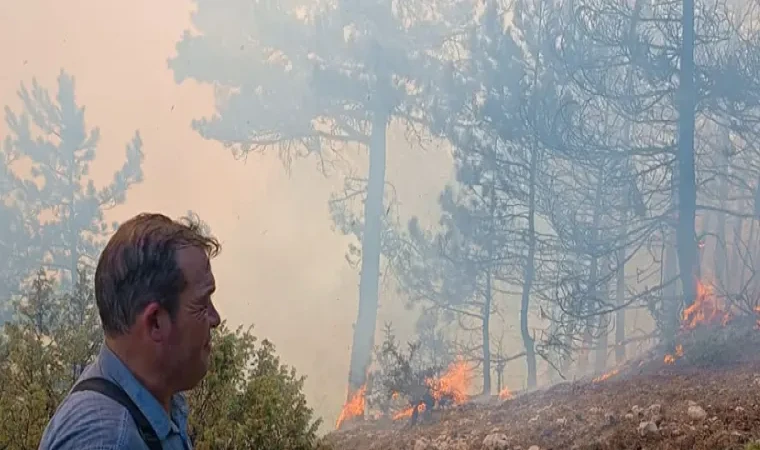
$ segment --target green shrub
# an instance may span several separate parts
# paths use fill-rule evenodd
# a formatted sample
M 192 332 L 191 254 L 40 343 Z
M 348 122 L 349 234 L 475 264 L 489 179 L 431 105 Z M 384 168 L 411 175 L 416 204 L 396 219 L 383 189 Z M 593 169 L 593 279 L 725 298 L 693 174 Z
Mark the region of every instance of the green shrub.
M 83 273 L 73 292 L 60 293 L 53 280 L 40 271 L 25 295 L 14 304 L 12 321 L 5 323 L 0 332 L 0 450 L 23 450 L 37 447 L 47 422 L 84 367 L 95 357 L 103 340 L 90 278 Z M 265 340 L 258 342 L 249 330 L 230 331 L 223 323 L 214 333 L 214 349 L 210 371 L 204 381 L 187 395 L 191 406 L 190 431 L 197 449 L 251 449 L 274 448 L 285 450 L 302 450 L 320 448 L 316 433 L 320 422 L 312 419 L 312 411 L 307 405 L 302 390 L 304 380 L 293 369 L 281 364 L 273 345 Z
M 37 448 L 40 438 L 49 419 L 78 376 L 84 366 L 92 361 L 100 346 L 102 339 L 91 283 L 86 273 L 82 273 L 73 291 L 62 294 L 58 293 L 54 282 L 41 270 L 32 281 L 27 291 L 13 306 L 13 321 L 5 323 L 0 334 L 0 441 L 0 448 L 9 450 Z
M 212 449 L 247 449 L 276 448 L 284 450 L 314 449 L 317 444 L 317 430 L 321 421 L 312 419 L 313 412 L 307 405 L 305 397 L 302 391 L 304 378 L 297 375 L 294 369 L 281 364 L 272 343 L 264 339 L 259 343 L 249 330 L 238 329 L 233 332 L 223 324 L 213 333 L 214 352 L 209 373 L 202 383 L 188 395 L 191 409 L 190 425 L 195 448 L 199 450 Z

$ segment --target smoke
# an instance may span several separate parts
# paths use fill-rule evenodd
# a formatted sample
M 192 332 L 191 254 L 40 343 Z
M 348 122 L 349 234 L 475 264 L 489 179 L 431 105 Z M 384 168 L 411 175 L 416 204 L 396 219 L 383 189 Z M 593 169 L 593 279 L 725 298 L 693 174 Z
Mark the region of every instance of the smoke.
M 284 361 L 309 377 L 305 388 L 310 405 L 332 425 L 344 399 L 353 321 L 356 317 L 358 274 L 343 258 L 351 239 L 333 231 L 327 203 L 330 194 L 341 188 L 343 180 L 321 176 L 312 160 L 297 162 L 289 175 L 274 155 L 252 157 L 244 164 L 216 143 L 204 140 L 190 128 L 191 120 L 214 112 L 212 90 L 192 83 L 176 84 L 166 62 L 184 29 L 189 26 L 191 2 L 178 0 L 111 3 L 89 0 L 58 2 L 51 0 L 31 0 L 24 2 L 0 2 L 0 54 L 4 55 L 0 87 L 0 104 L 19 110 L 21 104 L 16 92 L 22 82 L 29 84 L 34 77 L 54 94 L 56 78 L 62 68 L 76 78 L 78 102 L 86 107 L 87 127 L 100 127 L 101 140 L 92 175 L 96 183 L 105 183 L 124 159 L 124 145 L 138 128 L 145 144 L 144 182 L 128 192 L 126 204 L 109 212 L 107 219 L 121 221 L 141 211 L 157 211 L 177 217 L 192 209 L 208 224 L 223 244 L 223 252 L 213 265 L 219 290 L 215 297 L 222 315 L 232 326 L 254 324 L 256 335 L 272 339 Z M 450 178 L 451 166 L 447 152 L 408 150 L 402 137 L 389 136 L 389 178 L 400 194 L 402 212 L 435 219 L 438 193 Z M 402 333 L 415 321 L 389 288 L 381 297 L 380 323 L 392 319 Z M 0 122 L 0 137 L 8 133 L 4 123 Z

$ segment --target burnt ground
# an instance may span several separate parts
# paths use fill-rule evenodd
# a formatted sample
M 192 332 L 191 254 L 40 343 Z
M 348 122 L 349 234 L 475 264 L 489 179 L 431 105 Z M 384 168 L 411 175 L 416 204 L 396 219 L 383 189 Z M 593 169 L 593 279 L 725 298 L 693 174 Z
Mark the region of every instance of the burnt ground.
M 405 449 L 422 450 L 529 449 L 535 445 L 542 450 L 663 449 L 740 449 L 760 438 L 760 331 L 729 326 L 730 330 L 681 336 L 684 355 L 670 366 L 662 362 L 663 353 L 654 352 L 644 359 L 627 365 L 619 374 L 601 382 L 583 381 L 561 384 L 504 401 L 491 400 L 486 404 L 473 402 L 445 411 L 435 411 L 432 422 L 413 427 L 399 422 L 366 421 L 328 435 L 325 441 L 336 450 L 370 450 Z

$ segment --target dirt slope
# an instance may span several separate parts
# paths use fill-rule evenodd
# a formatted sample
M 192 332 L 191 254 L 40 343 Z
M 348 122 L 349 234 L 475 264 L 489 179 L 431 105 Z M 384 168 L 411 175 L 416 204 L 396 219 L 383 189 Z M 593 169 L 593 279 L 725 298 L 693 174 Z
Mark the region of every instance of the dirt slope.
M 413 427 L 397 422 L 368 421 L 334 433 L 326 438 L 335 450 L 375 450 L 398 449 L 429 450 L 512 449 L 532 450 L 639 449 L 740 449 L 760 437 L 760 349 L 756 331 L 754 336 L 736 342 L 734 334 L 723 340 L 711 338 L 712 346 L 704 346 L 704 339 L 693 339 L 684 344 L 684 356 L 673 365 L 661 364 L 662 356 L 650 357 L 646 362 L 633 365 L 605 381 L 566 383 L 504 401 L 491 400 L 489 404 L 468 404 L 446 411 L 436 411 L 431 422 Z M 732 351 L 715 342 L 730 342 Z

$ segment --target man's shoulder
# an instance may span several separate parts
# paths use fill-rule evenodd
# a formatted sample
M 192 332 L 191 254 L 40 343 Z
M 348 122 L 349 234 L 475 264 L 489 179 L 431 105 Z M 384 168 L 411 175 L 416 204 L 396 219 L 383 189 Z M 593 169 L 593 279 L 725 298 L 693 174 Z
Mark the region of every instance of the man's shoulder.
M 114 400 L 94 391 L 85 391 L 70 393 L 60 405 L 48 424 L 38 450 L 55 450 L 82 449 L 117 450 L 131 448 L 133 436 L 137 432 L 130 425 L 131 418 L 126 408 Z

